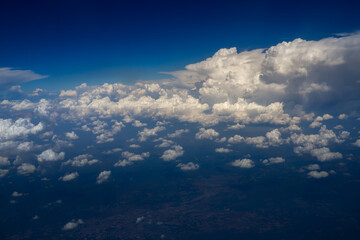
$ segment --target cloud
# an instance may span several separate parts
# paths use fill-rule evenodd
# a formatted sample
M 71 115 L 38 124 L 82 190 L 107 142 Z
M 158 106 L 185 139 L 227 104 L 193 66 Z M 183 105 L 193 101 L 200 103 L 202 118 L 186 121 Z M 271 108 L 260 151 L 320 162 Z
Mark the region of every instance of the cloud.
M 319 170 L 320 168 L 321 167 L 317 164 L 311 164 L 306 167 L 308 170 Z
M 320 161 L 329 161 L 337 159 L 341 159 L 343 157 L 341 153 L 337 152 L 330 152 L 330 149 L 325 147 L 321 148 L 311 150 L 311 155 L 315 157 Z
M 358 147 L 360 147 L 360 139 L 358 139 L 352 144 Z
M 23 193 L 20 193 L 15 191 L 12 193 L 12 197 L 19 197 L 23 196 Z
M 234 161 L 230 164 L 233 166 L 243 168 L 253 168 L 255 165 L 253 161 L 249 159 L 239 159 Z
M 207 139 L 212 140 L 218 137 L 219 135 L 219 133 L 215 131 L 216 130 L 210 128 L 210 129 L 201 128 L 200 127 L 199 132 L 196 133 L 195 138 L 198 139 Z
M 65 175 L 61 177 L 59 177 L 59 180 L 66 182 L 67 181 L 71 181 L 75 179 L 79 176 L 78 172 L 72 172 L 74 173 L 70 173 Z
M 60 94 L 58 95 L 61 97 L 73 97 L 77 96 L 77 92 L 74 90 L 61 90 Z
M 0 156 L 0 166 L 6 166 L 10 165 L 10 162 L 7 157 L 4 157 Z
M 97 178 L 97 184 L 100 184 L 105 182 L 109 179 L 111 172 L 112 171 L 104 171 L 100 172 L 100 173 Z
M 57 153 L 52 150 L 53 149 L 50 149 L 43 151 L 41 154 L 37 155 L 37 160 L 40 162 L 50 162 L 54 161 L 63 160 L 65 156 L 65 152 L 63 152 Z
M 0 178 L 1 178 L 7 175 L 9 171 L 8 169 L 0 169 Z
M 36 169 L 34 165 L 27 163 L 22 163 L 17 169 L 17 173 L 21 175 L 27 175 L 35 172 Z
M 169 161 L 174 160 L 178 157 L 182 156 L 184 153 L 182 146 L 176 145 L 172 147 L 175 149 L 169 149 L 165 151 L 161 157 L 164 161 Z
M 124 167 L 132 164 L 133 162 L 138 161 L 142 161 L 150 156 L 150 154 L 149 152 L 145 152 L 140 154 L 131 153 L 131 152 L 126 151 L 122 153 L 123 160 L 119 160 L 118 162 L 113 165 L 116 167 Z
M 231 149 L 223 148 L 217 148 L 216 147 L 215 152 L 220 153 L 228 153 L 232 151 Z
M 77 219 L 72 219 L 72 220 L 64 225 L 62 229 L 63 230 L 65 231 L 72 230 L 78 227 L 79 225 L 84 224 L 84 221 L 81 219 L 75 220 Z
M 176 166 L 178 167 L 182 170 L 184 171 L 188 171 L 195 170 L 199 169 L 199 165 L 197 164 L 192 163 L 194 162 L 189 162 L 185 164 L 181 163 L 180 163 Z
M 165 130 L 165 127 L 161 126 L 156 126 L 156 127 L 152 129 L 144 128 L 142 131 L 138 132 L 139 137 L 139 141 L 142 142 L 146 141 L 149 137 L 153 136 L 157 136 L 157 133 L 161 131 Z
M 273 164 L 277 164 L 285 162 L 285 159 L 281 157 L 274 157 L 264 160 L 263 161 L 264 164 L 268 165 Z
M 48 77 L 48 76 L 37 74 L 30 70 L 15 70 L 11 68 L 0 68 L 0 89 L 2 89 L 8 86 L 25 83 L 25 82 L 29 82 L 35 80 L 46 78 Z
M 75 132 L 73 131 L 71 132 L 69 132 L 65 133 L 65 135 L 68 139 L 73 140 L 75 140 L 79 138 Z
M 70 165 L 74 167 L 83 167 L 87 165 L 92 165 L 99 162 L 99 160 L 95 159 L 93 159 L 93 156 L 89 154 L 83 154 L 75 157 L 71 160 L 69 160 L 63 163 L 63 165 Z
M 11 119 L 1 119 L 0 117 L 0 141 L 6 141 L 13 140 L 17 138 L 21 138 L 26 137 L 29 135 L 36 134 L 44 129 L 44 125 L 41 122 L 36 125 L 32 124 L 29 119 L 20 118 L 15 121 Z
M 308 175 L 309 177 L 318 179 L 321 178 L 325 178 L 329 176 L 328 172 L 324 171 L 312 171 L 308 173 Z

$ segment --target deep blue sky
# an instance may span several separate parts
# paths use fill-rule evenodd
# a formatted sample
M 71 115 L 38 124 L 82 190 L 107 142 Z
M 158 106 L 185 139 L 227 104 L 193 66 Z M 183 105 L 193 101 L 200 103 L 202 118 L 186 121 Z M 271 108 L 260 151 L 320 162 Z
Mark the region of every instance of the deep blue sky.
M 322 2 L 288 1 L 281 2 L 241 1 L 113 1 L 30 1 L 2 0 L 0 10 L 1 35 L 0 40 L 0 67 L 13 67 L 19 69 L 30 69 L 42 75 L 50 75 L 49 78 L 24 84 L 25 88 L 33 89 L 40 86 L 50 89 L 73 87 L 83 82 L 93 83 L 114 82 L 118 81 L 126 83 L 141 79 L 157 79 L 167 77 L 156 73 L 163 71 L 180 70 L 187 64 L 202 60 L 221 48 L 236 46 L 239 50 L 268 47 L 282 41 L 288 41 L 298 37 L 314 40 L 340 33 L 360 30 L 360 18 L 359 9 L 355 1 Z

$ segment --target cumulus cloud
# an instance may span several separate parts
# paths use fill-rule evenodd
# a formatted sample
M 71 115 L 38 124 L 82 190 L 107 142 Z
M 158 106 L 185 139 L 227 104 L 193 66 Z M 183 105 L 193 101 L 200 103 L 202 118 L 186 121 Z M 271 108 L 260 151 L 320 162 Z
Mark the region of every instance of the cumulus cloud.
M 311 150 L 311 155 L 315 157 L 320 161 L 328 161 L 337 159 L 341 159 L 343 157 L 341 153 L 337 152 L 331 152 L 329 148 L 323 147 L 324 148 L 320 148 Z
M 228 153 L 232 151 L 231 149 L 223 148 L 217 148 L 216 147 L 215 152 L 220 153 Z
M 320 169 L 320 165 L 316 164 L 311 164 L 306 167 L 307 169 L 312 171 L 315 170 L 319 170 Z
M 19 197 L 23 196 L 23 193 L 20 193 L 15 191 L 12 193 L 12 197 Z
M 181 170 L 186 171 L 197 170 L 199 167 L 199 165 L 197 164 L 192 163 L 194 162 L 189 162 L 185 164 L 181 163 L 180 163 L 176 166 L 179 167 Z
M 233 166 L 243 168 L 253 168 L 255 165 L 253 161 L 249 159 L 239 159 L 234 161 L 230 164 Z
M 146 141 L 149 137 L 153 136 L 157 136 L 157 133 L 161 131 L 165 130 L 165 127 L 161 126 L 156 126 L 156 127 L 152 129 L 144 128 L 142 131 L 138 132 L 139 137 L 139 141 L 141 142 Z
M 10 165 L 10 162 L 7 157 L 4 157 L 0 156 L 0 168 L 2 166 L 6 166 Z
M 77 92 L 74 90 L 61 90 L 60 94 L 58 95 L 61 97 L 72 97 L 77 96 Z
M 21 175 L 27 175 L 35 172 L 36 168 L 34 165 L 27 163 L 22 163 L 17 169 L 17 173 Z
M 131 152 L 126 151 L 122 153 L 122 157 L 125 159 L 120 160 L 116 163 L 113 165 L 116 167 L 124 167 L 132 164 L 133 162 L 138 161 L 142 161 L 150 156 L 150 154 L 149 152 L 145 152 L 140 154 L 131 153 Z
M 20 84 L 31 81 L 41 79 L 49 77 L 48 76 L 37 74 L 30 70 L 17 70 L 10 68 L 0 68 L 0 89 L 13 85 Z
M 37 160 L 40 162 L 50 162 L 54 161 L 63 160 L 65 156 L 65 152 L 63 152 L 57 153 L 52 150 L 53 149 L 50 149 L 43 151 L 41 154 L 37 155 Z
M 65 135 L 68 139 L 73 140 L 75 140 L 79 138 L 75 132 L 73 131 L 71 132 L 69 132 L 65 133 Z
M 274 157 L 267 159 L 263 160 L 263 163 L 267 165 L 273 164 L 277 164 L 285 162 L 285 159 L 281 157 Z
M 358 139 L 352 144 L 358 147 L 360 147 L 360 139 Z
M 216 130 L 210 128 L 210 129 L 201 128 L 200 127 L 199 132 L 196 133 L 195 138 L 198 139 L 207 139 L 212 140 L 218 137 L 219 135 L 219 133 L 215 131 Z
M 325 178 L 329 176 L 328 172 L 324 171 L 310 171 L 308 174 L 309 177 L 318 179 L 321 178 Z
M 174 149 L 169 149 L 165 151 L 161 157 L 164 161 L 169 161 L 174 160 L 178 157 L 182 156 L 184 153 L 182 146 L 176 145 L 172 148 Z
M 7 175 L 9 171 L 8 169 L 0 169 L 0 178 L 1 178 Z
M 75 220 L 77 219 L 72 219 L 72 220 L 64 225 L 62 229 L 63 230 L 65 231 L 72 230 L 78 227 L 79 225 L 84 224 L 84 221 L 81 219 Z
M 103 171 L 101 172 L 100 172 L 97 178 L 97 184 L 100 184 L 105 182 L 109 179 L 111 172 L 112 171 Z
M 74 173 L 70 173 L 65 175 L 61 177 L 59 177 L 59 180 L 66 182 L 67 181 L 71 181 L 75 179 L 79 176 L 78 172 L 72 172 Z
M 89 154 L 81 154 L 63 163 L 63 165 L 70 165 L 74 167 L 83 167 L 87 165 L 92 165 L 99 162 L 99 160 L 95 159 L 93 159 L 93 156 Z
M 32 134 L 36 134 L 44 129 L 44 127 L 42 123 L 41 122 L 36 125 L 32 124 L 30 120 L 22 118 L 20 118 L 15 121 L 11 119 L 0 119 L 0 141 L 4 141 L 13 140 L 20 137 L 25 137 Z

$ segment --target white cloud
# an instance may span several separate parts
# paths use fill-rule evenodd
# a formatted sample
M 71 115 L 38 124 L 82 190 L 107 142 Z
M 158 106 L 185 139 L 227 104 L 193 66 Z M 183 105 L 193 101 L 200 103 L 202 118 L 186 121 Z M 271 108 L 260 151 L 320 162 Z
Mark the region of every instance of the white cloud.
M 168 134 L 169 139 L 170 138 L 174 138 L 179 137 L 184 133 L 186 133 L 190 131 L 187 129 L 178 129 L 180 130 L 176 130 L 174 133 Z
M 281 157 L 274 157 L 267 159 L 263 160 L 263 163 L 267 165 L 273 164 L 277 164 L 285 162 L 285 159 Z
M 165 127 L 161 126 L 156 126 L 156 127 L 152 129 L 144 128 L 142 131 L 138 132 L 139 137 L 139 141 L 141 142 L 146 141 L 149 137 L 153 136 L 157 136 L 157 133 L 161 131 L 165 130 Z
M 7 157 L 4 157 L 0 156 L 0 166 L 6 166 L 10 165 L 10 162 Z
M 317 179 L 321 178 L 325 178 L 329 176 L 329 174 L 325 171 L 310 171 L 308 174 L 309 177 L 313 178 L 317 178 Z
M 197 164 L 192 163 L 194 162 L 189 162 L 185 164 L 181 163 L 180 163 L 176 166 L 179 167 L 181 170 L 186 171 L 197 170 L 199 167 L 199 165 Z
M 345 114 L 340 114 L 338 117 L 338 119 L 343 120 L 343 119 L 347 119 L 349 117 Z
M 199 132 L 196 133 L 195 138 L 198 139 L 207 139 L 212 140 L 218 137 L 219 135 L 219 133 L 215 131 L 216 130 L 210 128 L 210 129 L 201 128 L 200 127 Z
M 0 178 L 1 178 L 7 175 L 9 171 L 8 169 L 0 169 Z
M 311 164 L 306 167 L 308 170 L 319 170 L 320 168 L 321 167 L 317 164 Z
M 66 182 L 67 181 L 71 181 L 75 179 L 79 176 L 78 172 L 72 172 L 74 173 L 70 173 L 65 175 L 61 177 L 59 177 L 59 180 Z
M 312 156 L 316 157 L 319 161 L 329 161 L 337 159 L 341 159 L 343 157 L 341 153 L 337 152 L 331 152 L 329 148 L 324 147 L 322 148 L 314 149 L 310 152 Z
M 97 178 L 97 184 L 100 184 L 107 181 L 109 179 L 111 172 L 112 171 L 104 171 L 100 172 L 100 173 Z
M 71 132 L 69 132 L 65 133 L 65 134 L 68 139 L 75 140 L 79 138 L 75 132 L 73 131 Z
M 18 174 L 23 175 L 27 175 L 35 172 L 36 169 L 34 165 L 28 163 L 24 163 L 19 166 L 18 165 L 17 172 Z
M 12 193 L 12 197 L 19 197 L 23 196 L 23 193 L 20 193 L 15 191 Z
M 65 165 L 70 165 L 74 167 L 83 167 L 87 165 L 92 165 L 99 162 L 99 160 L 95 159 L 93 159 L 93 156 L 89 154 L 83 154 L 75 157 L 71 160 L 69 160 L 63 163 Z
M 27 137 L 28 135 L 35 134 L 43 130 L 44 126 L 41 122 L 36 125 L 32 124 L 29 119 L 19 118 L 14 122 L 13 120 L 9 119 L 0 119 L 0 141 L 4 141 L 13 140 L 17 138 L 23 137 Z
M 75 229 L 76 228 L 81 224 L 84 224 L 84 221 L 81 219 L 77 219 L 79 220 L 72 219 L 70 222 L 66 223 L 62 229 L 62 230 L 66 231 Z
M 73 97 L 77 96 L 77 94 L 76 90 L 61 90 L 61 93 L 58 95 L 61 97 Z
M 142 123 L 138 120 L 135 120 L 133 124 L 131 124 L 135 127 L 143 127 L 148 125 L 146 123 Z
M 30 70 L 15 70 L 11 68 L 0 68 L 0 89 L 5 87 L 7 86 L 19 84 L 31 81 L 46 78 L 49 76 L 41 75 L 37 74 Z
M 360 139 L 358 139 L 352 144 L 358 147 L 360 147 Z
M 235 136 L 229 138 L 228 141 L 228 142 L 233 144 L 235 143 L 239 143 L 244 141 L 245 140 L 244 137 L 241 136 L 236 134 L 237 135 L 233 135 Z
M 217 148 L 216 147 L 215 152 L 220 153 L 228 153 L 232 151 L 231 149 L 223 148 Z
M 161 157 L 164 161 L 169 161 L 174 160 L 178 157 L 182 156 L 184 153 L 182 146 L 176 145 L 172 147 L 175 149 L 169 149 L 165 151 Z
M 238 159 L 231 163 L 232 166 L 243 168 L 253 168 L 255 165 L 253 161 L 249 159 Z
M 40 162 L 49 162 L 54 161 L 63 160 L 65 156 L 65 152 L 63 152 L 57 153 L 52 150 L 53 149 L 50 149 L 43 151 L 41 154 L 37 155 L 37 160 Z

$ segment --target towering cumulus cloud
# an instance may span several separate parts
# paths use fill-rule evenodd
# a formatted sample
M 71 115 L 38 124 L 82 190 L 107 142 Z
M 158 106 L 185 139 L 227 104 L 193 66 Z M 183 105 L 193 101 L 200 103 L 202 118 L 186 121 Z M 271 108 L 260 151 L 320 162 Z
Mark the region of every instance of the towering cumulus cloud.
M 352 133 L 343 128 L 341 121 L 354 123 L 359 116 L 360 98 L 360 33 L 340 37 L 332 37 L 316 41 L 308 41 L 300 39 L 280 43 L 267 49 L 260 49 L 238 52 L 236 48 L 220 49 L 211 57 L 198 63 L 187 65 L 184 70 L 169 73 L 173 78 L 154 81 L 138 82 L 132 85 L 124 85 L 119 83 L 90 86 L 84 83 L 74 89 L 58 91 L 57 96 L 43 94 L 42 98 L 33 94 L 21 100 L 3 99 L 0 106 L 4 115 L 13 117 L 0 120 L 0 149 L 16 149 L 20 152 L 33 150 L 38 164 L 44 167 L 49 164 L 65 160 L 61 165 L 71 167 L 78 166 L 100 166 L 102 161 L 92 160 L 89 153 L 82 151 L 68 156 L 66 149 L 81 141 L 83 136 L 95 135 L 94 143 L 105 147 L 112 144 L 122 155 L 111 164 L 116 167 L 128 167 L 137 161 L 147 159 L 150 155 L 166 161 L 182 161 L 188 150 L 181 142 L 182 138 L 192 137 L 192 141 L 213 146 L 212 152 L 237 154 L 232 147 L 236 145 L 247 145 L 264 151 L 286 145 L 298 156 L 304 155 L 321 162 L 343 159 L 345 155 L 338 150 L 333 150 L 334 145 L 348 143 L 352 147 L 358 146 L 358 140 L 353 138 Z M 262 159 L 266 166 L 286 161 L 287 156 L 267 156 Z M 231 165 L 248 168 L 258 166 L 255 161 L 243 157 Z M 166 148 L 160 152 L 151 153 L 146 151 L 131 153 L 154 141 L 155 149 Z M 120 135 L 131 149 L 121 149 L 115 146 Z M 99 176 L 97 182 L 102 184 L 109 176 L 111 171 L 103 171 Z M 38 136 L 44 142 L 40 144 L 27 140 L 30 136 L 35 138 L 43 129 L 44 133 Z M 55 130 L 62 125 L 69 126 L 64 133 Z M 53 129 L 45 129 L 43 122 L 51 125 Z M 2 69 L 2 71 L 14 75 L 11 69 Z M 125 129 L 132 128 L 134 134 L 130 135 Z M 184 170 L 188 165 L 179 164 L 180 168 Z M 21 164 L 24 160 L 15 160 L 15 164 Z M 255 131 L 251 131 L 256 126 L 262 126 Z M 4 153 L 4 157 L 16 157 Z M 109 153 L 114 154 L 111 149 L 105 149 Z M 20 168 L 19 173 L 27 172 Z

